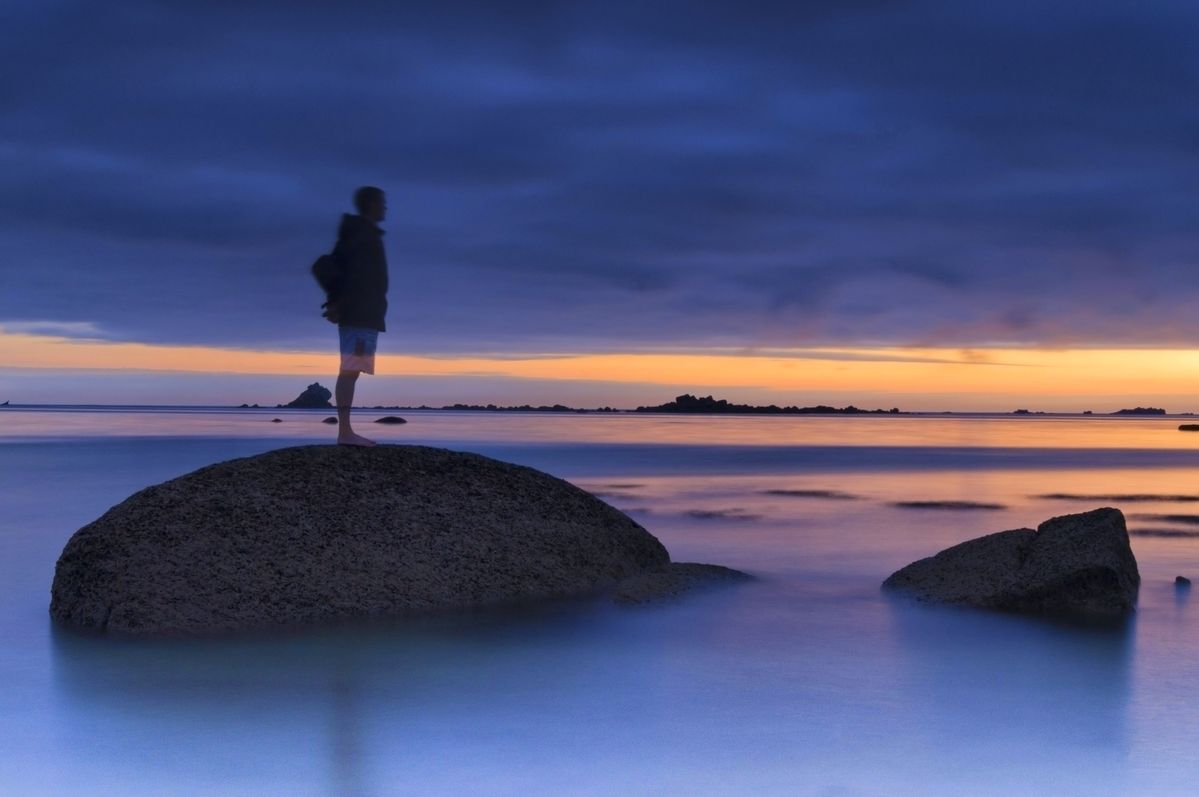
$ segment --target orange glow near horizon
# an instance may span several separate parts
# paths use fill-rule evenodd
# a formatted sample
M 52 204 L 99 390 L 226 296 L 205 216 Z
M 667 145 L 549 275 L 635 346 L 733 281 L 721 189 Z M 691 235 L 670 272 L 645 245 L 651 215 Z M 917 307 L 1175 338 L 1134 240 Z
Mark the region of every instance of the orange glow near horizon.
M 734 387 L 782 391 L 851 391 L 888 394 L 1019 395 L 1049 397 L 1061 395 L 1199 396 L 1199 351 L 1177 349 L 958 349 L 882 347 L 775 350 L 763 354 L 695 351 L 672 353 L 611 353 L 424 356 L 380 353 L 377 374 L 404 376 L 488 376 L 504 378 L 702 386 L 706 389 Z M 262 351 L 212 347 L 110 342 L 0 331 L 0 367 L 25 369 L 135 371 L 314 376 L 334 373 L 337 362 L 335 352 Z

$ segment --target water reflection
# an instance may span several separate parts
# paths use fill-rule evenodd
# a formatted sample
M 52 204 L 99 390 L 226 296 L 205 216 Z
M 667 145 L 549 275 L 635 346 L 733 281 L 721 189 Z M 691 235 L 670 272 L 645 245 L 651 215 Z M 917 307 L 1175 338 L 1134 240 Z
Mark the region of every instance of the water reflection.
M 940 743 L 975 742 L 997 767 L 1018 749 L 1041 746 L 1053 756 L 1064 754 L 1126 756 L 1130 747 L 1129 713 L 1135 620 L 1095 627 L 962 608 L 924 606 L 895 595 L 887 600 L 894 651 L 903 669 L 907 691 L 925 703 L 920 709 L 923 726 L 912 731 L 929 735 Z
M 357 677 L 351 672 L 345 671 L 335 676 L 330 685 L 331 706 L 330 731 L 330 749 L 332 784 L 331 793 L 348 797 L 365 797 L 367 793 L 363 773 L 363 694 Z
M 1174 585 L 1174 600 L 1176 608 L 1181 612 L 1184 607 L 1189 603 L 1191 596 L 1192 585 L 1189 580 L 1185 582 L 1180 582 L 1176 581 Z
M 51 627 L 53 677 L 63 716 L 73 720 L 62 728 L 63 744 L 77 750 L 85 736 L 89 753 L 114 770 L 125 763 L 140 770 L 128 776 L 140 780 L 148 760 L 175 781 L 202 786 L 213 773 L 237 773 L 245 783 L 259 782 L 255 793 L 335 795 L 345 797 L 404 792 L 405 784 L 395 782 L 398 762 L 418 753 L 426 728 L 455 715 L 455 706 L 493 699 L 483 675 L 496 678 L 497 697 L 512 691 L 503 687 L 528 678 L 527 667 L 512 667 L 514 661 L 543 646 L 553 648 L 587 633 L 597 608 L 584 602 L 488 611 L 263 639 L 120 640 Z M 381 784 L 372 774 L 371 760 L 380 757 L 379 741 L 390 736 L 402 740 L 379 768 L 388 775 Z M 556 678 L 570 678 L 570 656 L 555 659 Z M 454 744 L 443 739 L 437 752 L 444 757 Z

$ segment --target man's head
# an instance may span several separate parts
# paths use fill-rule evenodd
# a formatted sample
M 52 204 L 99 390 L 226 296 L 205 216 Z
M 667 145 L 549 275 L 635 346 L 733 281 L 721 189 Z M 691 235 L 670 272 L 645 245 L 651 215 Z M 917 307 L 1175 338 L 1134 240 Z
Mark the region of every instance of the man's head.
M 386 198 L 383 190 L 373 186 L 364 186 L 356 189 L 353 200 L 355 207 L 360 215 L 369 220 L 377 223 L 383 220 L 386 214 Z

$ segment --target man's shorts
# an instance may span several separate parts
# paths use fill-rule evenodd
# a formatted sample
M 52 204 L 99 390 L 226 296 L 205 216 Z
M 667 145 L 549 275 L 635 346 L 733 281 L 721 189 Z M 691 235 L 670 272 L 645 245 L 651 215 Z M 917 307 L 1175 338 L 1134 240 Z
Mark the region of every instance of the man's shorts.
M 340 367 L 342 371 L 354 371 L 374 374 L 375 356 L 377 344 L 378 330 L 359 327 L 339 326 L 341 363 Z

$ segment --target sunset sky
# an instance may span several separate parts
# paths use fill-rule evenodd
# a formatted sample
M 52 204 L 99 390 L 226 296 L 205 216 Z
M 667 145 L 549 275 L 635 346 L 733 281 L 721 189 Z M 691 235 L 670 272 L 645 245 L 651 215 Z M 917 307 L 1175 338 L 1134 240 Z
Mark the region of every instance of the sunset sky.
M 389 192 L 390 307 L 378 376 L 360 383 L 362 404 L 565 403 L 584 406 L 658 404 L 686 391 L 757 403 L 840 403 L 919 410 L 1112 410 L 1141 403 L 1199 412 L 1199 47 L 1199 7 L 1191 2 L 903 2 L 832 0 L 799 3 L 441 2 L 68 2 L 0 3 L 0 243 L 0 402 L 274 404 L 336 374 L 335 329 L 319 317 L 321 297 L 307 267 L 331 242 L 355 186 L 376 183 Z

